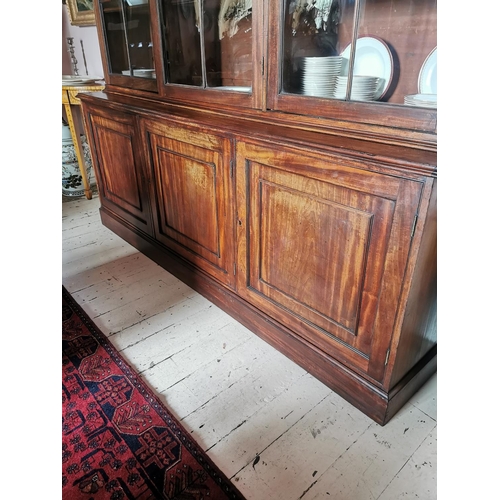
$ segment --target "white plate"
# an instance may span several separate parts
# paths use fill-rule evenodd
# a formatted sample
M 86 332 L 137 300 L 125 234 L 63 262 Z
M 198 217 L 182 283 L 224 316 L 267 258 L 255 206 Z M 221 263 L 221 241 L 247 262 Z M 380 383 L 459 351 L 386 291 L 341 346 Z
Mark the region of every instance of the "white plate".
M 330 64 L 337 64 L 342 63 L 342 57 L 340 56 L 327 56 L 325 57 L 303 57 L 299 59 L 299 63 L 308 65 L 311 64 L 317 64 L 321 65 Z
M 309 59 L 304 59 L 300 61 L 299 61 L 301 65 L 308 66 L 318 66 L 322 67 L 325 66 L 342 64 L 343 62 L 342 57 L 339 57 L 335 60 L 326 60 L 324 57 L 322 60 L 316 61 Z
M 417 94 L 409 95 L 404 95 L 405 99 L 410 99 L 416 101 L 420 101 L 437 102 L 437 94 L 434 94 L 421 93 Z
M 148 78 L 156 78 L 155 69 L 136 69 L 132 72 L 134 73 L 133 77 Z M 131 71 L 129 70 L 123 70 L 122 73 L 124 75 L 129 76 L 131 75 Z
M 305 81 L 309 80 L 314 81 L 318 81 L 325 80 L 332 81 L 337 75 L 334 73 L 329 73 L 325 74 L 325 73 L 314 75 L 316 74 L 309 74 L 303 75 L 302 79 Z
M 81 85 L 93 83 L 105 80 L 101 77 L 79 76 L 69 75 L 62 75 L 62 85 L 68 85 L 66 86 L 75 85 Z
M 420 107 L 433 108 L 437 108 L 437 94 L 415 94 L 411 95 L 404 95 L 404 104 L 407 105 Z
M 352 98 L 357 97 L 373 97 L 374 93 L 375 92 L 351 92 L 351 96 Z M 346 89 L 342 89 L 344 90 L 336 90 L 333 94 L 340 96 L 345 97 L 346 93 Z
M 437 94 L 437 46 L 429 54 L 423 64 L 420 71 L 418 81 L 418 92 L 422 94 Z
M 209 87 L 213 89 L 224 90 L 234 91 L 243 92 L 251 92 L 251 87 L 247 86 L 219 86 L 215 87 Z
M 356 53 L 353 71 L 354 75 L 371 76 L 380 78 L 379 85 L 375 94 L 375 100 L 381 99 L 387 91 L 393 78 L 394 70 L 392 53 L 386 43 L 382 40 L 375 37 L 365 36 L 358 39 L 356 43 Z M 350 43 L 342 53 L 342 57 L 346 59 L 346 68 L 348 68 L 351 51 L 351 45 Z
M 312 77 L 323 76 L 321 75 L 330 76 L 335 76 L 340 74 L 343 67 L 339 66 L 326 69 L 328 68 L 324 68 L 316 70 L 305 69 L 302 73 L 305 77 L 309 76 Z

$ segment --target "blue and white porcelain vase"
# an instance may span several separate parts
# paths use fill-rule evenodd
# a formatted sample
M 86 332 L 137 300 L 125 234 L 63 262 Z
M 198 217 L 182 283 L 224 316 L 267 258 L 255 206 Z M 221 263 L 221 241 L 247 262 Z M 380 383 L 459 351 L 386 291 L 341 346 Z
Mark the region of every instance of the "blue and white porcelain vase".
M 63 123 L 62 128 L 62 191 L 63 195 L 73 197 L 84 196 L 84 189 L 83 182 L 79 167 L 74 144 L 73 143 L 69 126 Z M 87 178 L 90 178 L 92 167 L 92 163 L 90 155 L 90 149 L 86 137 L 81 137 L 82 146 L 86 168 Z

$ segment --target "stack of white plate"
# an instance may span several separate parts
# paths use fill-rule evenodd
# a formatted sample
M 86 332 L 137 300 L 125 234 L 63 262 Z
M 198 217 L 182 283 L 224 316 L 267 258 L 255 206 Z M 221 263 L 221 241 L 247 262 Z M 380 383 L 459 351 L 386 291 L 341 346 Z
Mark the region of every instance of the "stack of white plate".
M 73 75 L 62 75 L 62 86 L 74 86 L 90 84 L 94 83 L 98 81 L 103 80 L 102 77 L 77 76 Z
M 406 95 L 404 97 L 404 105 L 423 107 L 428 108 L 437 108 L 437 94 L 424 94 L 418 93 L 420 94 Z
M 380 78 L 371 76 L 354 75 L 352 81 L 350 98 L 351 100 L 366 101 L 373 101 L 377 99 L 375 95 L 379 86 Z M 338 76 L 334 78 L 335 89 L 334 90 L 333 97 L 339 99 L 345 99 L 346 96 L 348 76 Z
M 133 72 L 133 76 L 137 77 L 148 78 L 156 78 L 156 74 L 154 69 L 134 69 Z M 131 71 L 129 70 L 123 70 L 122 73 L 124 75 L 129 76 L 131 75 Z
M 299 61 L 301 71 L 302 85 L 301 89 L 303 94 L 322 97 L 332 97 L 332 93 L 334 89 L 334 77 L 340 74 L 342 67 L 343 58 L 339 56 L 328 56 L 324 57 L 302 57 Z
M 303 57 L 299 59 L 300 68 L 310 73 L 321 73 L 330 71 L 334 70 L 334 74 L 338 74 L 342 66 L 343 60 L 342 56 L 323 56 L 321 57 Z M 335 70 L 339 70 L 336 73 Z
M 437 46 L 429 53 L 422 66 L 419 74 L 418 83 L 418 93 L 404 96 L 404 105 L 437 109 Z

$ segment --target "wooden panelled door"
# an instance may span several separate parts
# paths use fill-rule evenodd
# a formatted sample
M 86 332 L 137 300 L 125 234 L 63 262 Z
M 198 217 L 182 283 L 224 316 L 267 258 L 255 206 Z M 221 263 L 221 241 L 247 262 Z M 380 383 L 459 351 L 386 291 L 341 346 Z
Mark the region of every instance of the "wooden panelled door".
M 350 167 L 348 161 L 315 155 L 307 156 L 296 151 L 249 143 L 237 143 L 238 291 L 242 296 L 297 333 L 311 344 L 378 381 L 382 378 L 410 247 L 412 228 L 418 208 L 422 183 Z
M 153 215 L 157 240 L 223 283 L 233 286 L 235 281 L 234 236 L 234 199 L 232 183 L 231 160 L 232 144 L 230 140 L 213 134 L 169 124 L 165 121 L 159 122 L 144 120 L 143 132 L 149 149 L 148 154 L 153 174 L 153 181 L 156 199 Z
M 136 116 L 121 112 L 101 109 L 97 111 L 90 111 L 86 117 L 93 139 L 95 146 L 93 153 L 96 179 L 100 188 L 100 196 L 103 207 L 107 207 L 136 227 L 147 233 L 152 235 L 151 214 L 149 196 L 149 191 L 144 170 L 144 162 L 140 154 L 141 149 L 136 126 Z

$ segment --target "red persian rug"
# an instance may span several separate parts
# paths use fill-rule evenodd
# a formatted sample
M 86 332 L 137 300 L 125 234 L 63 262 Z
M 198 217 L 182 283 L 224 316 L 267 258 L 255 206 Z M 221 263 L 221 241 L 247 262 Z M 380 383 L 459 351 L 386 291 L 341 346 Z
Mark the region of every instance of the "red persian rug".
M 222 473 L 140 378 L 127 364 L 108 340 L 63 287 L 62 310 L 62 500 L 84 499 L 88 500 L 155 499 L 199 500 L 203 499 L 222 500 L 233 499 L 244 500 L 243 496 Z

